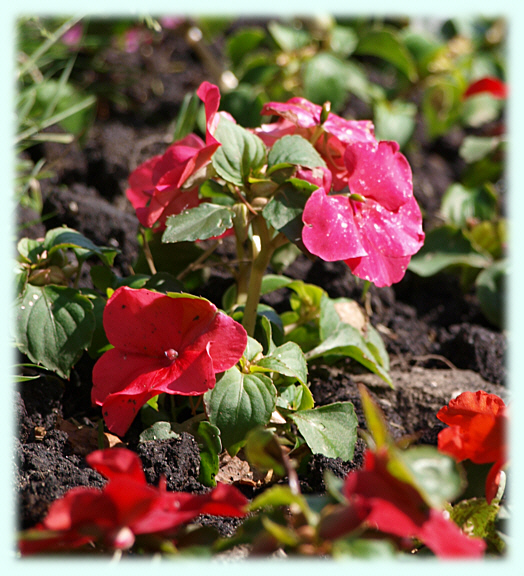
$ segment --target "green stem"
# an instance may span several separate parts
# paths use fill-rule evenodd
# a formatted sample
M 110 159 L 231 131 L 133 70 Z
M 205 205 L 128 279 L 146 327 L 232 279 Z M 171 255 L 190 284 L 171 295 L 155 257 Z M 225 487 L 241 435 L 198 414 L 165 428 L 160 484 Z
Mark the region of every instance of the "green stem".
M 260 301 L 262 279 L 265 274 L 272 255 L 277 246 L 270 241 L 269 232 L 265 220 L 260 214 L 252 221 L 253 229 L 253 237 L 252 244 L 254 257 L 252 262 L 243 320 L 243 325 L 249 336 L 253 336 L 255 328 L 258 305 Z

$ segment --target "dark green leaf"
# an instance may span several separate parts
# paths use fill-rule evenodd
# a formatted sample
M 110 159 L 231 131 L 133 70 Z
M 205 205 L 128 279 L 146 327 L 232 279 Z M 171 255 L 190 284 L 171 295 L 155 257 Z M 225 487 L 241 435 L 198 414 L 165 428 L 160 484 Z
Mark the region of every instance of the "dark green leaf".
M 348 97 L 347 86 L 349 73 L 346 64 L 336 56 L 332 54 L 324 52 L 319 52 L 308 61 L 305 66 L 303 75 L 304 89 L 304 97 L 309 100 L 319 105 L 323 105 L 328 100 L 331 104 L 332 111 L 337 112 L 342 109 Z
M 401 39 L 394 31 L 383 29 L 381 30 L 371 30 L 361 38 L 355 52 L 359 54 L 369 55 L 381 58 L 389 62 L 405 75 L 411 82 L 417 81 L 417 73 L 414 61 L 410 53 L 404 45 Z
M 276 398 L 277 392 L 270 378 L 262 374 L 243 374 L 236 368 L 232 368 L 221 375 L 217 381 L 215 387 L 204 395 L 204 399 L 209 420 L 212 424 L 220 429 L 223 446 L 231 454 L 235 454 L 244 442 L 248 432 L 257 426 L 264 426 L 268 423 L 276 405 Z
M 313 453 L 320 454 L 333 458 L 339 457 L 345 461 L 352 461 L 357 437 L 357 430 L 358 422 L 352 402 L 341 402 L 308 410 L 301 410 L 288 415 L 295 423 Z
M 215 477 L 219 469 L 219 455 L 222 450 L 222 444 L 220 436 L 220 430 L 207 421 L 203 421 L 199 423 L 195 437 L 198 443 L 200 451 L 200 464 L 199 481 L 206 486 L 216 486 L 216 482 Z
M 505 298 L 507 278 L 508 264 L 507 260 L 501 260 L 488 267 L 480 273 L 475 282 L 476 288 L 476 293 L 479 300 L 482 311 L 488 320 L 497 326 L 503 328 L 505 324 L 505 318 L 506 306 Z
M 171 243 L 187 241 L 203 240 L 220 235 L 233 226 L 233 219 L 234 213 L 229 207 L 207 203 L 203 203 L 198 206 L 185 211 L 177 215 L 169 216 L 166 221 L 166 228 L 162 237 L 162 242 L 167 243 Z
M 451 226 L 444 226 L 431 230 L 426 236 L 424 246 L 411 260 L 408 268 L 422 277 L 432 276 L 450 266 L 457 265 L 467 266 L 475 268 L 485 268 L 491 264 L 490 258 L 475 251 L 470 242 L 464 235 L 462 231 Z
M 228 38 L 227 37 L 226 46 L 227 53 L 234 66 L 238 66 L 246 55 L 255 49 L 264 39 L 266 35 L 263 29 L 258 27 L 250 27 L 241 29 Z
M 97 246 L 90 240 L 74 229 L 64 227 L 50 230 L 46 233 L 43 245 L 44 249 L 51 255 L 59 249 L 68 248 L 72 248 L 79 259 L 84 260 L 95 254 L 108 266 L 112 266 L 114 258 L 119 251 L 111 248 Z
M 472 189 L 464 187 L 462 184 L 456 183 L 449 187 L 442 198 L 441 209 L 442 214 L 448 223 L 460 228 L 465 227 L 468 221 L 473 219 L 484 220 L 490 220 L 496 217 L 497 211 L 497 197 L 490 189 L 484 186 Z
M 27 285 L 25 292 L 16 299 L 16 344 L 20 351 L 28 356 L 31 361 L 40 364 L 64 378 L 69 378 L 70 370 L 79 359 L 84 351 L 89 347 L 95 327 L 95 319 L 93 311 L 93 303 L 75 289 L 50 285 L 42 287 Z
M 215 133 L 215 137 L 222 145 L 215 153 L 212 160 L 214 168 L 223 179 L 238 186 L 242 186 L 252 172 L 261 168 L 266 158 L 266 149 L 261 139 L 247 130 L 227 119 L 221 118 Z

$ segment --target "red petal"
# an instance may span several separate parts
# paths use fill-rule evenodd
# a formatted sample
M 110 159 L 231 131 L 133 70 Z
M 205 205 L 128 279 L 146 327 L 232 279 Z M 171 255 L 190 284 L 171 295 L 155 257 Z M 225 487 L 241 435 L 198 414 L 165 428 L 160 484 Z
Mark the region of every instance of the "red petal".
M 95 451 L 86 456 L 86 460 L 90 466 L 96 470 L 108 479 L 118 478 L 123 476 L 133 480 L 139 483 L 146 484 L 146 482 L 141 461 L 137 454 L 132 451 L 125 448 L 114 447 Z
M 473 95 L 481 93 L 490 93 L 494 98 L 503 99 L 507 98 L 507 89 L 505 83 L 494 77 L 484 77 L 472 83 L 463 94 L 463 98 L 467 98 Z

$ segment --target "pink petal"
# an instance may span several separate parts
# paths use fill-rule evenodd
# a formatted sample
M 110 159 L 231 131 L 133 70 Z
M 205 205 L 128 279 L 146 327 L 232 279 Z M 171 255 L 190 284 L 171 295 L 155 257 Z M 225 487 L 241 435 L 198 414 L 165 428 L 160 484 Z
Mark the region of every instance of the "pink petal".
M 351 192 L 375 200 L 385 208 L 392 211 L 396 210 L 410 199 L 413 195 L 412 178 L 411 169 L 406 159 L 400 152 L 396 142 L 383 142 L 378 143 L 366 142 L 359 142 L 347 146 L 344 158 L 348 173 L 348 186 Z
M 206 144 L 218 144 L 218 142 L 213 135 L 219 120 L 217 114 L 220 102 L 220 92 L 218 87 L 206 81 L 202 83 L 197 91 L 199 98 L 204 102 L 206 118 Z
M 309 251 L 327 261 L 343 260 L 349 257 L 364 256 L 366 252 L 360 241 L 359 234 L 354 219 L 352 207 L 347 197 L 339 196 L 328 196 L 323 188 L 319 188 L 311 195 L 306 204 L 302 217 L 304 225 L 302 236 L 303 242 Z
M 330 114 L 323 126 L 325 131 L 337 137 L 342 143 L 351 144 L 358 141 L 375 143 L 374 130 L 374 126 L 371 120 L 360 121 L 350 120 L 346 120 L 334 114 Z
M 275 123 L 263 124 L 259 127 L 252 129 L 251 131 L 261 138 L 265 145 L 271 148 L 275 142 L 275 141 L 286 135 L 292 135 L 296 133 L 296 125 L 288 120 L 282 119 Z
M 300 97 L 296 97 L 289 100 L 286 103 L 274 102 L 265 103 L 260 114 L 267 115 L 279 115 L 299 127 L 304 128 L 310 128 L 320 124 L 320 119 L 321 107 L 312 103 L 305 99 Z

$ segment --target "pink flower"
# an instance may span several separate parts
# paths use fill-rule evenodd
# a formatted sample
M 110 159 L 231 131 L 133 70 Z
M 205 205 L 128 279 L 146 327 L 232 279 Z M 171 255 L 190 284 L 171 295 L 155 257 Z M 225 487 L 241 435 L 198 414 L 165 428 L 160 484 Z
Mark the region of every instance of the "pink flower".
M 118 435 L 125 434 L 141 406 L 151 398 L 161 393 L 187 395 L 200 395 L 215 386 L 216 374 L 233 367 L 241 357 L 247 344 L 247 334 L 242 326 L 205 299 L 190 297 L 173 297 L 143 289 L 134 290 L 127 287 L 121 287 L 115 291 L 108 301 L 104 311 L 103 322 L 107 337 L 114 348 L 104 353 L 94 366 L 92 400 L 94 404 L 102 406 L 102 412 L 109 430 Z
M 403 538 L 416 538 L 420 540 L 438 556 L 444 558 L 481 558 L 486 546 L 483 540 L 467 536 L 459 527 L 446 517 L 443 511 L 429 507 L 414 486 L 398 479 L 388 471 L 389 456 L 386 451 L 375 453 L 368 450 L 365 454 L 364 469 L 349 473 L 345 481 L 344 492 L 350 506 L 357 506 L 357 510 L 367 510 L 365 521 L 366 525 L 381 532 Z M 355 523 L 350 523 L 352 529 Z
M 344 156 L 347 173 L 347 184 L 351 195 L 328 195 L 323 187 L 316 190 L 307 201 L 303 214 L 304 226 L 302 236 L 304 244 L 311 253 L 327 261 L 343 260 L 358 277 L 374 282 L 376 286 L 388 286 L 401 280 L 404 275 L 411 257 L 421 248 L 424 238 L 421 212 L 413 196 L 411 170 L 408 163 L 395 142 L 359 142 L 347 146 Z
M 64 44 L 70 47 L 77 47 L 80 43 L 84 31 L 82 22 L 78 22 L 62 35 L 61 40 Z
M 134 544 L 136 535 L 147 534 L 169 533 L 200 514 L 209 514 L 225 516 L 244 516 L 243 509 L 248 501 L 235 487 L 220 484 L 208 494 L 194 495 L 182 492 L 166 492 L 164 478 L 158 488 L 147 484 L 140 460 L 136 454 L 125 448 L 112 448 L 93 452 L 86 459 L 89 465 L 107 478 L 108 482 L 102 490 L 79 487 L 68 491 L 64 497 L 52 503 L 47 515 L 41 523 L 24 534 L 19 542 L 21 554 L 25 555 L 48 551 L 73 549 L 91 542 L 98 542 L 107 547 L 115 549 L 127 549 Z
M 493 77 L 484 77 L 469 85 L 462 97 L 466 99 L 474 95 L 481 93 L 488 93 L 495 98 L 499 99 L 503 99 L 507 98 L 507 91 L 506 84 L 497 78 Z
M 271 124 L 265 124 L 254 131 L 268 146 L 272 146 L 277 139 L 289 134 L 298 134 L 311 141 L 326 163 L 332 174 L 334 191 L 338 191 L 346 187 L 348 174 L 344 161 L 344 155 L 347 145 L 357 142 L 375 142 L 373 125 L 371 121 L 348 121 L 332 113 L 328 114 L 326 120 L 321 124 L 322 107 L 314 104 L 303 98 L 295 97 L 285 103 L 271 102 L 265 104 L 261 113 L 267 115 L 275 114 L 282 117 L 278 122 Z
M 171 145 L 164 154 L 153 157 L 142 164 L 131 173 L 129 181 L 130 186 L 126 192 L 127 197 L 135 209 L 138 220 L 144 226 L 150 228 L 158 222 L 162 230 L 165 226 L 166 218 L 198 205 L 198 186 L 192 180 L 210 161 L 215 151 L 220 145 L 213 135 L 220 117 L 217 113 L 220 101 L 220 93 L 217 86 L 204 81 L 196 92 L 204 103 L 206 116 L 206 139 L 205 143 L 196 134 L 191 134 Z
M 489 504 L 496 495 L 500 481 L 500 472 L 507 459 L 506 451 L 506 438 L 507 416 L 506 407 L 502 399 L 495 395 L 480 391 L 474 393 L 468 391 L 451 400 L 448 405 L 440 409 L 437 414 L 437 418 L 450 426 L 440 432 L 438 438 L 438 446 L 439 450 L 454 457 L 459 462 L 468 459 L 476 464 L 494 463 L 486 480 L 486 498 Z

